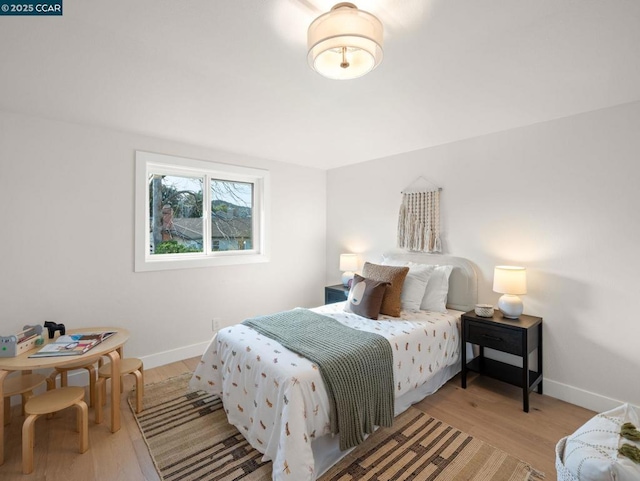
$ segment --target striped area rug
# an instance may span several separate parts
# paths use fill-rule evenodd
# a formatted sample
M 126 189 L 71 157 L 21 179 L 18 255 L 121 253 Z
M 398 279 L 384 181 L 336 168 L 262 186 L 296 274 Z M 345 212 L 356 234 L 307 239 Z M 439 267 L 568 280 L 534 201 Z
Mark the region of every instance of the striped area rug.
M 186 374 L 163 382 L 146 386 L 143 413 L 134 414 L 146 441 L 160 477 L 165 481 L 267 481 L 271 479 L 271 462 L 261 462 L 261 454 L 250 446 L 234 426 L 229 425 L 220 398 L 201 392 L 189 393 L 186 386 L 192 374 Z M 543 476 L 525 463 L 442 422 L 414 408 L 411 408 L 394 420 L 393 427 L 380 429 L 321 477 L 320 481 L 390 480 L 437 481 L 463 480 L 490 481 L 523 481 L 537 479 Z M 135 404 L 130 397 L 129 404 Z

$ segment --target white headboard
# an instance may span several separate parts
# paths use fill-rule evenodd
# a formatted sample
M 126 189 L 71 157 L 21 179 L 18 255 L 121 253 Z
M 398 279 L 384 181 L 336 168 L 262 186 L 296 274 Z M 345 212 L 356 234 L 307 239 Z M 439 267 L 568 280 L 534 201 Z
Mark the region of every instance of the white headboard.
M 453 309 L 463 311 L 473 310 L 477 302 L 478 292 L 476 270 L 472 263 L 466 259 L 447 255 L 400 251 L 388 251 L 383 254 L 384 259 L 392 259 L 407 262 L 436 265 L 452 265 L 453 267 L 449 280 L 449 290 L 447 300 L 447 307 Z

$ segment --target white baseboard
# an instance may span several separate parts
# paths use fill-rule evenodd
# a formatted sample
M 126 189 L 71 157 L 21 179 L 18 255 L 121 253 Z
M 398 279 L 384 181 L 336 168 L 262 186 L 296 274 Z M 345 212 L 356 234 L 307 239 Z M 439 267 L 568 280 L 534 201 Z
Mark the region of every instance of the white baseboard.
M 607 411 L 624 404 L 625 402 L 587 391 L 577 387 L 544 378 L 543 380 L 544 394 L 558 399 L 599 413 Z M 520 357 L 487 348 L 485 348 L 485 355 L 489 358 L 519 367 L 522 367 L 522 360 Z M 533 366 L 530 362 L 529 368 L 535 370 L 537 364 L 531 355 L 529 360 L 534 361 Z
M 543 385 L 544 394 L 561 400 L 569 403 L 574 404 L 599 413 L 612 409 L 625 403 L 625 402 L 611 398 L 575 387 L 545 378 Z M 635 406 L 636 409 L 640 410 L 640 407 Z
M 147 356 L 141 357 L 145 369 L 148 369 L 191 358 L 202 356 L 211 341 L 209 339 L 208 341 L 162 352 L 153 354 Z

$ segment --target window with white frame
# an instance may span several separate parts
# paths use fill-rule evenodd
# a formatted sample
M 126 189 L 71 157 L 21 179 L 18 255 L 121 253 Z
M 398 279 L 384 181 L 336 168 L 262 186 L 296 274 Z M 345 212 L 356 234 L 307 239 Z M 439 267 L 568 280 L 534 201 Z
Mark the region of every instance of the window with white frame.
M 136 155 L 136 214 L 135 271 L 142 271 L 262 262 L 267 261 L 267 240 L 269 173 L 264 170 L 138 151 Z

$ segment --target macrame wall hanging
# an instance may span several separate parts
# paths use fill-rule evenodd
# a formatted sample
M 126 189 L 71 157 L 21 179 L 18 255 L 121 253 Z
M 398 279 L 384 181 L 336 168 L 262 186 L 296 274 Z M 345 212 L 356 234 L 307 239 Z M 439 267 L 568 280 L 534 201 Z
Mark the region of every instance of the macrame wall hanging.
M 402 192 L 402 203 L 399 211 L 397 241 L 398 247 L 412 251 L 427 252 L 441 252 L 440 229 L 440 193 L 442 189 L 435 186 L 422 177 L 420 177 Z

